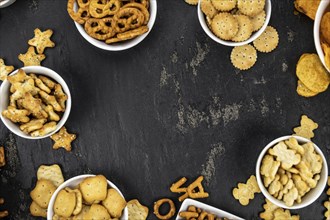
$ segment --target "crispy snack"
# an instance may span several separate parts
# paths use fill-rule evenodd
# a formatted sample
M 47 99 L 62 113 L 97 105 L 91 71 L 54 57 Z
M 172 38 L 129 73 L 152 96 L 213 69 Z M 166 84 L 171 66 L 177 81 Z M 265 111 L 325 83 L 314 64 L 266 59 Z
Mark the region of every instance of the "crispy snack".
M 245 70 L 249 69 L 256 63 L 257 59 L 257 53 L 254 47 L 250 45 L 246 45 L 242 46 L 234 47 L 231 53 L 231 54 L 230 58 L 232 63 L 234 66 L 235 67 L 241 70 Z
M 258 31 L 263 25 L 265 21 L 266 15 L 265 9 L 264 11 L 263 9 L 260 13 L 250 19 L 252 23 L 253 29 L 253 31 Z
M 176 182 L 171 185 L 170 190 L 171 192 L 176 193 L 185 193 L 187 192 L 187 188 L 186 187 L 182 187 L 183 185 L 187 180 L 187 178 L 185 177 L 183 177 Z
M 262 161 L 260 171 L 261 175 L 265 176 L 264 177 L 264 184 L 267 188 L 271 182 L 275 179 L 275 176 L 280 166 L 280 162 L 275 160 L 273 156 L 269 155 L 265 155 Z
M 45 76 L 41 75 L 38 76 L 38 77 L 48 88 L 53 89 L 54 89 L 54 88 L 56 84 L 54 81 Z
M 4 110 L 2 113 L 2 115 L 10 120 L 15 123 L 20 122 L 25 123 L 30 121 L 30 118 L 27 116 L 31 113 L 27 110 L 22 110 L 16 109 L 16 108 L 12 106 L 8 106 L 7 110 Z
M 327 220 L 330 218 L 330 200 L 324 202 L 324 206 L 326 209 L 326 213 L 325 211 L 324 215 Z
M 229 11 L 235 8 L 237 3 L 237 0 L 211 0 L 212 4 L 217 10 L 222 11 Z
M 34 81 L 37 87 L 44 91 L 44 92 L 49 93 L 51 92 L 51 89 L 44 84 L 42 80 L 36 77 L 35 76 Z
M 296 90 L 299 95 L 305 97 L 312 97 L 318 95 L 316 94 L 320 94 L 318 92 L 314 92 L 309 89 L 299 80 L 298 79 L 297 88 Z
M 62 147 L 63 148 L 67 150 L 65 151 L 71 151 L 71 142 L 76 139 L 76 136 L 77 135 L 68 133 L 65 127 L 62 127 L 58 133 L 51 135 L 51 139 L 55 142 L 53 146 L 53 149 L 58 149 Z
M 237 33 L 231 40 L 235 42 L 241 42 L 247 40 L 251 35 L 253 31 L 253 25 L 249 17 L 244 15 L 235 15 L 233 16 L 237 19 L 239 26 L 239 28 Z
M 47 119 L 43 119 L 45 118 L 41 119 L 33 119 L 31 120 L 27 123 L 20 125 L 20 129 L 25 133 L 28 134 L 36 130 L 38 130 L 42 128 L 45 123 L 46 123 Z
M 102 201 L 102 205 L 107 209 L 111 216 L 111 217 L 118 218 L 122 215 L 123 210 L 126 206 L 126 202 L 124 198 L 120 195 L 118 191 L 112 188 L 110 189 L 108 189 L 106 198 Z
M 112 27 L 114 26 L 113 22 L 114 22 L 112 18 L 99 18 L 101 19 L 95 18 L 89 18 L 86 22 L 84 28 L 87 33 L 92 37 L 98 40 L 105 40 L 110 38 L 114 36 L 116 33 L 115 29 Z
M 304 196 L 307 192 L 309 192 L 311 188 L 308 186 L 306 182 L 302 180 L 301 176 L 296 174 L 293 174 L 292 177 L 293 182 L 298 191 L 298 193 L 300 197 Z
M 323 50 L 324 54 L 324 58 L 326 67 L 329 69 L 330 69 L 330 45 L 329 45 L 326 43 L 321 43 L 321 46 Z
M 249 204 L 249 200 L 253 199 L 255 193 L 259 193 L 260 191 L 256 179 L 257 178 L 253 175 L 248 179 L 246 184 L 240 183 L 239 183 L 237 188 L 234 188 L 232 193 L 233 193 L 234 198 L 239 201 L 241 205 L 245 206 Z
M 85 219 L 94 219 L 96 220 L 101 219 L 106 220 L 110 220 L 111 218 L 106 208 L 101 205 L 97 204 L 92 204 L 87 214 L 86 215 Z
M 298 192 L 297 188 L 296 187 L 292 187 L 285 195 L 284 193 L 283 200 L 287 206 L 292 206 L 294 204 L 295 200 L 297 200 L 299 195 Z
M 320 31 L 322 36 L 327 43 L 330 44 L 330 12 L 326 12 L 322 17 L 320 25 Z
M 241 13 L 252 17 L 258 14 L 264 9 L 265 5 L 265 0 L 252 0 L 254 1 L 248 0 L 237 0 L 237 6 L 239 10 Z
M 299 175 L 300 175 L 303 181 L 305 181 L 310 188 L 315 188 L 317 184 L 317 179 L 314 179 L 313 176 L 312 172 L 309 167 L 307 163 L 304 161 L 302 161 L 296 166 L 299 171 Z
M 70 192 L 66 190 L 68 189 L 62 189 L 57 195 L 55 200 L 53 209 L 55 214 L 56 214 L 60 216 L 68 218 L 69 217 L 72 215 L 76 205 L 76 196 L 74 192 Z
M 266 202 L 263 206 L 264 210 L 264 212 L 260 213 L 259 216 L 261 219 L 268 220 L 273 220 L 274 218 L 274 211 L 278 209 L 282 209 L 272 203 L 267 199 L 266 200 L 265 198 Z
M 272 148 L 268 151 L 270 155 L 272 155 L 276 157 L 276 160 L 281 162 L 281 167 L 286 170 L 291 168 L 293 165 L 297 165 L 301 160 L 301 156 L 300 154 L 296 154 L 294 150 L 292 150 L 288 149 L 287 145 L 282 141 L 277 144 Z
M 147 219 L 149 210 L 148 207 L 141 205 L 139 201 L 136 199 L 134 199 L 127 202 L 128 216 L 128 218 L 131 220 L 145 220 Z
M 41 208 L 36 202 L 32 201 L 32 202 L 29 209 L 30 209 L 30 211 L 31 215 L 37 217 L 41 217 L 46 218 L 47 216 L 47 209 L 45 208 Z
M 182 218 L 186 219 L 190 219 L 199 217 L 199 213 L 190 211 L 183 211 L 179 213 L 179 216 Z
M 149 30 L 147 26 L 142 26 L 136 29 L 125 32 L 119 34 L 118 33 L 116 37 L 107 39 L 106 42 L 108 44 L 116 43 L 119 42 L 131 39 L 143 34 L 144 33 L 145 33 Z
M 116 32 L 119 33 L 121 33 L 130 30 L 140 27 L 144 24 L 144 19 L 145 19 L 144 15 L 139 9 L 130 7 L 126 8 L 122 7 L 113 17 L 113 18 L 115 22 L 114 27 Z
M 28 93 L 25 93 L 21 103 L 24 109 L 28 110 L 32 115 L 38 119 L 48 118 L 48 115 L 45 110 L 43 110 L 41 103 L 43 102 L 39 99 L 35 98 L 31 95 L 31 93 L 26 92 Z
M 75 207 L 72 213 L 73 215 L 77 215 L 81 212 L 83 207 L 82 202 L 82 195 L 79 189 L 72 189 L 68 187 L 66 187 L 65 190 L 70 193 L 75 193 L 76 201 Z
M 46 105 L 48 106 L 44 106 L 43 109 L 47 112 L 48 116 L 48 119 L 51 121 L 58 121 L 60 120 L 60 116 L 56 113 L 51 105 Z
M 72 220 L 86 220 L 88 216 L 87 216 L 90 209 L 90 206 L 82 205 L 82 209 L 80 213 L 76 215 L 75 214 L 72 218 Z
M 314 20 L 315 19 L 316 11 L 317 13 L 318 6 L 321 0 L 307 0 L 309 1 L 303 0 L 295 0 L 294 3 L 295 8 L 300 12 L 306 15 L 312 19 Z
M 190 5 L 197 5 L 198 4 L 198 0 L 185 0 L 186 3 Z
M 174 216 L 176 209 L 174 204 L 172 200 L 167 198 L 163 198 L 154 203 L 154 213 L 158 219 L 164 220 L 169 219 Z M 170 208 L 169 212 L 165 215 L 160 214 L 159 211 L 160 206 L 164 204 L 164 203 L 168 203 L 170 207 Z
M 24 82 L 25 80 L 29 79 L 29 76 L 27 76 L 24 70 L 20 69 L 19 69 L 17 73 L 13 75 L 7 77 L 7 79 L 11 84 L 20 83 Z
M 45 135 L 50 133 L 54 131 L 55 130 L 57 125 L 56 122 L 51 122 L 44 124 L 42 128 L 38 130 L 34 131 L 31 133 L 30 133 L 32 137 L 36 137 L 45 136 Z
M 312 119 L 308 118 L 308 116 L 304 115 L 302 115 L 300 123 L 300 126 L 293 129 L 296 135 L 310 139 L 314 137 L 314 132 L 312 131 L 318 128 L 318 124 L 313 121 Z
M 30 193 L 30 195 L 33 201 L 37 203 L 38 206 L 45 209 L 47 208 L 51 197 L 54 192 L 55 192 L 56 188 L 51 181 L 43 179 L 39 179 L 41 180 L 38 180 L 35 187 Z
M 206 16 L 207 17 L 211 19 L 217 14 L 217 11 L 213 5 L 211 1 L 212 0 L 201 0 L 201 9 L 202 11 Z
M 102 1 L 104 2 L 97 0 L 90 0 L 89 9 L 90 15 L 95 18 L 103 18 L 110 15 L 115 15 L 119 10 L 121 6 L 121 2 L 118 0 Z
M 278 209 L 274 211 L 274 220 L 298 220 L 300 219 L 299 215 L 291 215 L 290 211 L 289 210 L 285 210 L 285 211 L 282 209 Z
M 202 182 L 204 178 L 203 176 L 199 176 L 196 180 L 187 187 L 188 196 L 191 198 L 205 198 L 209 197 L 209 195 L 208 193 L 204 191 L 204 186 L 203 188 Z
M 272 51 L 278 46 L 279 40 L 279 36 L 275 28 L 271 27 L 272 26 L 267 26 L 267 27 L 263 33 L 255 40 L 254 39 L 253 44 L 257 50 L 261 52 L 268 53 Z
M 3 218 L 8 216 L 9 214 L 9 212 L 5 210 L 6 211 L 0 211 L 0 218 Z M 4 204 L 4 199 L 2 198 L 0 198 L 0 205 Z
M 90 16 L 89 8 L 90 0 L 84 1 L 78 1 L 78 6 L 79 6 L 77 11 L 74 10 L 74 5 L 76 2 L 76 0 L 68 0 L 67 6 L 67 10 L 69 14 L 72 19 L 80 24 L 84 24 L 86 21 Z M 83 3 L 84 2 L 86 3 Z
M 66 94 L 64 93 L 62 88 L 60 84 L 56 84 L 54 87 L 54 95 L 57 101 L 60 105 L 63 110 L 65 110 L 65 102 L 66 102 L 68 98 Z
M 107 182 L 106 178 L 102 175 L 97 175 L 97 176 L 85 178 L 79 185 L 79 188 L 82 194 L 83 198 L 86 203 L 91 204 L 95 202 L 96 201 L 101 201 L 107 198 Z
M 212 21 L 211 25 L 211 29 L 213 33 L 221 39 L 226 40 L 231 40 L 238 32 L 239 28 L 239 24 L 237 20 L 232 14 L 228 13 L 220 13 L 216 15 L 215 15 Z
M 268 188 L 268 192 L 275 197 L 278 197 L 275 195 L 278 195 L 279 191 L 283 189 L 283 187 L 279 179 L 280 179 L 280 176 L 278 175 L 276 175 L 275 178 L 270 184 Z
M 296 69 L 296 74 L 300 81 L 309 89 L 314 92 L 319 93 L 324 91 L 327 89 L 330 82 L 330 78 L 328 73 L 327 71 L 323 66 L 317 54 L 308 54 L 306 53 L 301 56 L 298 62 Z
M 8 74 L 10 73 L 14 70 L 14 66 L 6 66 L 3 59 L 0 58 L 0 80 L 3 81 L 6 79 Z
M 144 16 L 144 20 L 143 25 L 147 25 L 149 21 L 150 17 L 150 14 L 146 6 L 142 3 L 138 3 L 133 1 L 134 2 L 128 3 L 122 6 L 122 8 L 135 8 L 141 11 Z M 145 1 L 148 2 L 148 0 Z
M 38 28 L 37 27 L 34 31 L 35 36 L 33 38 L 28 41 L 28 45 L 36 47 L 37 51 L 39 54 L 43 54 L 45 48 L 50 47 L 55 47 L 55 43 L 52 41 L 50 39 L 53 33 L 53 31 L 49 29 L 43 32 Z
M 306 162 L 313 175 L 321 173 L 322 167 L 322 159 L 320 155 L 315 152 L 315 149 L 312 142 L 309 142 L 301 146 L 304 148 L 304 153 L 302 156 L 302 161 Z
M 46 92 L 42 91 L 40 91 L 39 94 L 41 98 L 47 105 L 51 105 L 54 109 L 54 110 L 58 112 L 62 112 L 65 111 L 57 101 L 55 97 L 55 96 L 47 94 Z
M 37 178 L 38 180 L 43 179 L 49 180 L 50 181 L 57 187 L 64 182 L 64 178 L 62 174 L 61 168 L 56 164 L 54 164 L 49 166 L 45 165 L 41 165 L 38 169 L 37 174 Z
M 4 148 L 2 145 L 0 148 L 0 167 L 6 166 L 4 165 L 6 164 L 5 157 Z
M 285 141 L 285 143 L 288 147 L 289 148 L 295 151 L 301 155 L 303 156 L 305 152 L 305 151 L 304 147 L 299 144 L 296 138 L 293 137 L 289 138 L 289 139 Z
M 47 57 L 43 54 L 36 54 L 35 51 L 34 47 L 30 46 L 25 54 L 20 54 L 18 57 L 18 59 L 22 61 L 24 64 L 24 66 L 40 66 L 42 61 Z

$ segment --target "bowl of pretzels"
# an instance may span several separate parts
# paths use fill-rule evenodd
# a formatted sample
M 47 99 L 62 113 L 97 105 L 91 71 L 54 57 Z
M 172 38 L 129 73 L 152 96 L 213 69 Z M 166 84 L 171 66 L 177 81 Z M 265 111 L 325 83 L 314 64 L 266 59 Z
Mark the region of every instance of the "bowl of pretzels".
M 110 51 L 119 51 L 131 48 L 140 43 L 150 32 L 156 20 L 157 8 L 157 4 L 156 0 L 68 0 L 67 10 L 71 18 L 75 23 L 76 27 L 82 36 L 90 43 L 98 48 Z

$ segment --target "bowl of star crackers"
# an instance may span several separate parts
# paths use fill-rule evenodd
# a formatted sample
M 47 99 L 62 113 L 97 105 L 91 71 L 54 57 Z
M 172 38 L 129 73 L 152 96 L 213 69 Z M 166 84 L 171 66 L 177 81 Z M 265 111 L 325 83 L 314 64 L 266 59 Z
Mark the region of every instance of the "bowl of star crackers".
M 299 209 L 307 206 L 313 203 L 322 193 L 326 186 L 328 177 L 328 169 L 326 160 L 322 152 L 319 147 L 309 140 L 305 138 L 297 136 L 285 136 L 276 139 L 268 144 L 263 150 L 259 156 L 256 168 L 256 176 L 259 187 L 264 196 L 274 204 L 285 209 Z
M 28 66 L 17 70 L 10 74 L 5 81 L 1 84 L 0 91 L 0 118 L 7 128 L 17 135 L 24 138 L 31 139 L 39 139 L 48 137 L 57 132 L 65 123 L 70 113 L 71 107 L 71 97 L 69 89 L 67 85 L 61 76 L 52 70 L 48 68 L 40 66 Z
M 68 0 L 67 10 L 72 20 L 74 20 L 76 27 L 81 35 L 90 43 L 99 48 L 110 51 L 119 51 L 131 48 L 140 43 L 150 32 L 156 20 L 157 8 L 157 4 L 156 0 L 105 0 L 101 1 L 97 0 Z
M 206 34 L 212 39 L 218 43 L 228 46 L 240 46 L 248 44 L 258 38 L 265 30 L 269 22 L 271 15 L 271 0 L 252 0 L 254 1 L 246 0 L 199 0 L 198 7 L 197 6 L 199 20 L 202 27 Z
M 330 0 L 324 0 L 320 2 L 315 18 L 314 25 L 314 40 L 317 52 L 321 61 L 328 71 L 330 72 Z
M 115 219 L 128 220 L 128 212 L 126 200 L 123 195 L 117 187 L 117 186 L 108 180 L 102 175 L 79 175 L 68 180 L 63 183 L 56 189 L 49 202 L 47 212 L 47 220 L 58 219 L 64 219 L 68 218 L 77 219 Z

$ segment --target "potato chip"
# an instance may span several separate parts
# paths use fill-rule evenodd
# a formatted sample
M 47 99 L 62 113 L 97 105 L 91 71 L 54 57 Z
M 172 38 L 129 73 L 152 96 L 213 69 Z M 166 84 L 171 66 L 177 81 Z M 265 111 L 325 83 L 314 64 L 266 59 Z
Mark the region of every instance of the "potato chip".
M 277 32 L 276 29 L 270 26 L 267 26 L 267 27 L 263 33 L 255 40 L 254 39 L 253 44 L 257 50 L 261 52 L 268 53 L 274 50 L 278 45 L 279 41 L 279 37 Z
M 211 29 L 213 33 L 221 39 L 226 40 L 231 40 L 238 32 L 239 28 L 239 24 L 237 20 L 232 14 L 223 12 L 214 16 L 211 25 Z
M 253 31 L 257 31 L 263 26 L 265 22 L 266 14 L 265 10 L 262 10 L 260 13 L 255 16 L 251 18 L 252 25 L 253 27 Z
M 252 17 L 258 14 L 264 9 L 265 5 L 265 0 L 252 0 L 254 1 L 248 0 L 237 0 L 237 6 L 240 12 L 248 16 L 250 16 Z
M 5 157 L 4 148 L 2 145 L 0 148 L 0 167 L 6 166 L 4 165 L 6 164 Z
M 248 44 L 243 46 L 234 47 L 231 53 L 231 54 L 230 58 L 232 63 L 237 69 L 244 70 L 250 69 L 256 62 L 257 60 L 257 53 L 254 47 Z
M 9 73 L 10 73 L 14 70 L 14 66 L 6 66 L 3 59 L 0 58 L 0 80 L 4 81 L 7 77 Z
M 31 198 L 42 208 L 46 209 L 48 206 L 50 199 L 54 192 L 55 192 L 56 188 L 51 181 L 43 179 L 39 179 L 41 180 L 38 180 L 35 187 L 30 193 Z
M 253 29 L 253 25 L 249 17 L 244 15 L 235 15 L 233 16 L 237 19 L 239 26 L 239 28 L 237 33 L 231 40 L 235 42 L 241 42 L 246 40 L 249 39 L 252 33 Z
M 186 3 L 190 5 L 197 5 L 198 4 L 198 0 L 185 0 Z
M 296 90 L 299 95 L 305 97 L 312 97 L 317 95 L 318 94 L 320 93 L 314 92 L 309 89 L 299 80 L 298 79 L 297 88 Z
M 52 37 L 53 31 L 49 29 L 43 32 L 38 28 L 34 30 L 34 34 L 35 34 L 34 38 L 29 40 L 28 43 L 29 45 L 34 46 L 36 47 L 37 51 L 39 54 L 43 54 L 44 51 L 46 47 L 54 47 L 55 45 L 55 43 L 50 40 L 51 35 Z
M 40 66 L 42 61 L 47 57 L 43 54 L 36 54 L 35 51 L 34 47 L 30 46 L 25 54 L 20 54 L 18 57 L 18 59 L 22 61 L 24 64 L 24 66 Z
M 257 183 L 256 178 L 253 174 L 248 180 L 246 184 L 240 183 L 239 183 L 237 188 L 234 188 L 232 192 L 235 199 L 239 201 L 241 205 L 245 206 L 249 204 L 249 200 L 253 199 L 255 193 L 259 193 L 261 192 L 259 188 Z
M 147 219 L 149 210 L 148 207 L 141 205 L 139 201 L 136 199 L 132 199 L 134 200 L 130 200 L 127 204 L 128 214 L 128 218 L 131 220 L 145 220 Z
M 42 208 L 35 202 L 33 200 L 30 206 L 30 212 L 33 216 L 46 218 L 47 216 L 47 210 L 46 208 Z
M 316 13 L 318 8 L 318 6 L 321 0 L 307 0 L 309 1 L 303 0 L 295 0 L 294 5 L 297 10 L 302 13 L 306 15 L 312 19 L 314 20 L 315 18 Z
M 323 66 L 317 54 L 310 54 L 304 53 L 300 58 L 297 65 L 296 70 L 296 74 L 300 81 L 309 89 L 314 92 L 319 93 L 324 91 L 327 89 L 330 82 L 330 78 L 328 73 L 327 71 Z
M 38 180 L 43 179 L 49 180 L 50 181 L 57 187 L 64 182 L 64 180 L 61 169 L 58 164 L 53 164 L 55 165 L 46 166 L 48 165 L 41 165 L 38 169 L 37 174 L 37 178 Z
M 235 8 L 237 3 L 237 0 L 211 0 L 212 4 L 217 10 L 222 11 L 229 11 Z
M 308 116 L 304 115 L 302 115 L 300 123 L 300 126 L 293 129 L 296 135 L 310 139 L 314 137 L 314 132 L 312 131 L 318 128 L 318 124 L 313 121 L 312 119 L 308 118 Z

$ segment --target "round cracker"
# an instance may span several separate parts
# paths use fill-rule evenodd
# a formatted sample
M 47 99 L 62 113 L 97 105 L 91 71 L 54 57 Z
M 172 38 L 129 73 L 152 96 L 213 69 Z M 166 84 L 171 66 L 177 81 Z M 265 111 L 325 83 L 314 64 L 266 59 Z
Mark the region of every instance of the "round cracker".
M 211 0 L 212 3 L 215 8 L 220 11 L 229 11 L 235 8 L 237 3 L 237 0 Z
M 330 12 L 326 12 L 323 16 L 320 24 L 320 31 L 323 37 L 328 44 L 330 44 Z
M 307 88 L 314 92 L 319 93 L 325 91 L 328 87 L 330 82 L 330 78 L 328 73 L 327 71 L 322 64 L 317 54 L 303 54 L 300 58 L 297 65 L 296 70 L 296 74 L 299 79 Z
M 232 64 L 237 68 L 241 70 L 246 70 L 250 68 L 256 63 L 257 59 L 257 53 L 256 49 L 252 46 L 248 44 L 243 46 L 234 47 L 231 53 L 231 56 L 230 56 Z
M 257 31 L 263 26 L 265 22 L 266 14 L 265 10 L 262 10 L 260 13 L 255 16 L 251 18 L 251 20 L 253 27 L 253 31 Z
M 238 23 L 237 19 L 231 14 L 229 13 L 218 13 L 213 19 L 211 25 L 211 29 L 215 35 L 224 40 L 230 40 L 237 34 L 239 26 Z
M 199 0 L 185 0 L 186 3 L 190 5 L 197 5 Z
M 242 13 L 249 16 L 254 16 L 258 14 L 264 9 L 265 5 L 265 0 L 237 0 L 237 6 L 238 8 L 241 12 Z
M 305 97 L 312 97 L 317 95 L 319 93 L 315 92 L 314 92 L 309 89 L 299 80 L 298 81 L 297 88 L 296 90 L 299 95 Z
M 239 26 L 238 32 L 231 40 L 235 42 L 241 42 L 247 40 L 251 35 L 253 31 L 253 26 L 251 21 L 249 17 L 244 15 L 235 15 L 233 16 L 237 19 Z
M 273 51 L 278 45 L 279 41 L 279 37 L 277 32 L 276 29 L 270 26 L 267 26 L 267 27 L 263 33 L 254 41 L 253 40 L 253 44 L 258 51 L 267 53 Z
M 217 13 L 217 11 L 213 5 L 212 4 L 211 0 L 201 0 L 201 6 L 200 6 L 203 13 L 208 17 L 212 19 Z

